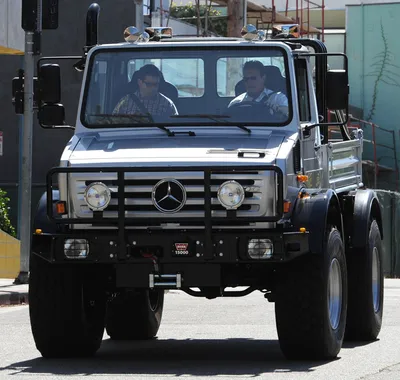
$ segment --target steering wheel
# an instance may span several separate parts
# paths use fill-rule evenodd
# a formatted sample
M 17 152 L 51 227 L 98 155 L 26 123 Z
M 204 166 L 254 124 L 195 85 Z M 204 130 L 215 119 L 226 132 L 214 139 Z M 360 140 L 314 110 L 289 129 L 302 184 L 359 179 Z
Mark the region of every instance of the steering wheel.
M 271 122 L 278 121 L 277 113 L 274 112 L 271 107 L 262 102 L 248 101 L 234 104 L 227 109 L 227 113 L 232 117 L 238 120 L 243 121 L 245 120 L 251 122 Z

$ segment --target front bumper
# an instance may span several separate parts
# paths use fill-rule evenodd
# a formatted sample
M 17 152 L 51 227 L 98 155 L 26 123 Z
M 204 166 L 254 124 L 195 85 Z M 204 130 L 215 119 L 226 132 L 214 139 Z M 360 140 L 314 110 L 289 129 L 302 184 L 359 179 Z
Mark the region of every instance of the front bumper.
M 161 287 L 167 289 L 199 287 L 246 286 L 256 286 L 262 288 L 275 269 L 284 263 L 309 252 L 308 233 L 267 231 L 261 232 L 246 231 L 212 234 L 211 250 L 206 251 L 204 244 L 204 232 L 195 232 L 175 234 L 168 232 L 126 232 L 124 243 L 119 244 L 116 233 L 97 231 L 74 232 L 54 235 L 48 234 L 33 235 L 33 251 L 51 263 L 95 266 L 100 264 L 109 267 L 113 277 L 113 286 L 118 288 L 131 287 L 144 288 Z M 251 259 L 247 253 L 247 240 L 256 238 L 270 239 L 274 245 L 274 253 L 270 259 Z M 86 239 L 89 243 L 89 252 L 86 258 L 69 259 L 64 254 L 64 244 L 66 239 Z M 176 244 L 187 244 L 188 254 L 183 257 L 176 252 Z
M 73 231 L 56 234 L 34 234 L 32 245 L 33 251 L 51 262 L 62 262 L 71 261 L 97 263 L 142 263 L 150 256 L 155 256 L 160 264 L 167 263 L 200 263 L 204 262 L 221 263 L 260 263 L 288 261 L 303 254 L 309 252 L 308 233 L 294 232 L 282 232 L 274 230 L 254 231 L 244 231 L 216 232 L 212 234 L 210 248 L 207 250 L 205 235 L 203 231 L 193 231 L 172 233 L 168 231 L 155 232 L 151 231 L 125 231 L 123 239 L 114 231 L 88 230 L 86 231 Z M 273 242 L 274 250 L 272 257 L 268 259 L 251 259 L 247 252 L 247 244 L 250 239 L 269 239 Z M 86 239 L 89 244 L 89 252 L 87 258 L 71 259 L 66 258 L 64 254 L 65 239 Z M 183 246 L 187 248 L 182 252 L 179 248 Z

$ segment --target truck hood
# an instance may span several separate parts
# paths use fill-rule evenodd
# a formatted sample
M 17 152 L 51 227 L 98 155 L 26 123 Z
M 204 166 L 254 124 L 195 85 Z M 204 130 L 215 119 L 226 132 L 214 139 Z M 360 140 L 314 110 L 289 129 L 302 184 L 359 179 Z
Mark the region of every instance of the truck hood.
M 230 136 L 227 130 L 227 136 L 181 136 L 167 137 L 163 135 L 159 137 L 153 136 L 129 136 L 98 134 L 82 137 L 71 152 L 68 163 L 72 166 L 82 165 L 89 166 L 111 166 L 115 165 L 122 166 L 130 166 L 134 163 L 143 165 L 156 163 L 160 165 L 164 164 L 187 165 L 199 163 L 218 164 L 230 162 L 235 164 L 264 163 L 273 163 L 278 156 L 283 142 L 287 141 L 292 146 L 293 142 L 290 137 L 284 133 L 273 133 L 265 131 L 260 135 L 236 135 Z

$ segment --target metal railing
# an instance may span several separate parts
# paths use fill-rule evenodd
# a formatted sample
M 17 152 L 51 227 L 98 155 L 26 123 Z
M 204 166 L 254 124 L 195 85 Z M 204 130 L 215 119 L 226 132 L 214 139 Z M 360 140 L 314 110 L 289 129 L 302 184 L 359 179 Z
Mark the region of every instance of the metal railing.
M 371 131 L 371 140 L 365 139 L 364 137 L 364 142 L 372 144 L 373 150 L 374 178 L 374 188 L 378 188 L 378 177 L 382 169 L 393 171 L 395 174 L 395 184 L 397 192 L 399 188 L 399 170 L 396 146 L 396 135 L 395 131 L 384 128 L 375 123 L 352 117 L 349 120 L 348 128 L 358 128 L 366 131 L 369 127 Z M 389 145 L 378 142 L 379 133 L 381 135 L 386 134 L 393 143 L 393 145 Z M 378 155 L 377 149 L 379 147 L 392 151 L 391 155 L 383 154 Z M 393 167 L 386 166 L 382 164 L 382 159 L 388 159 L 393 161 Z

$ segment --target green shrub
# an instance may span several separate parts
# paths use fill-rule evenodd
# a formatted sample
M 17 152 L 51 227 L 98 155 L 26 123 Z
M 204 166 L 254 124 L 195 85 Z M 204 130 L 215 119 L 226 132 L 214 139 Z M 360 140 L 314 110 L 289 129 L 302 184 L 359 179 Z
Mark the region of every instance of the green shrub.
M 227 17 L 221 16 L 221 12 L 218 10 L 216 10 L 211 7 L 203 5 L 199 5 L 199 9 L 200 19 L 201 28 L 205 28 L 205 14 L 208 8 L 209 19 L 208 20 L 208 27 L 209 31 L 213 32 L 220 36 L 227 36 Z M 185 5 L 178 5 L 174 2 L 172 2 L 172 6 L 170 8 L 170 16 L 177 19 L 181 19 L 186 22 L 196 26 L 197 24 L 197 6 L 191 2 L 190 2 Z
M 10 221 L 8 213 L 9 210 L 8 203 L 10 200 L 7 196 L 6 198 L 6 193 L 4 190 L 0 189 L 0 230 L 1 230 L 9 234 L 14 237 L 16 236 L 15 230 Z

